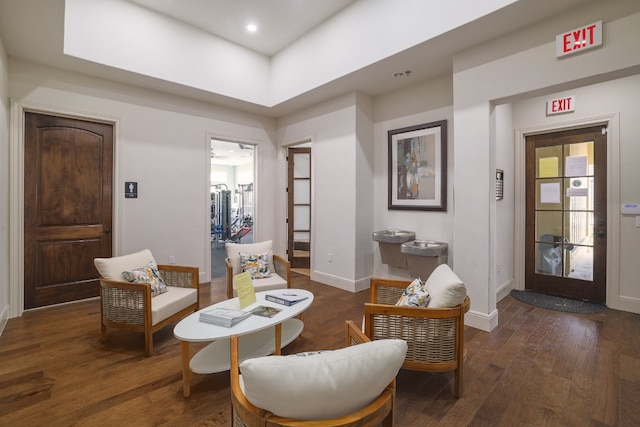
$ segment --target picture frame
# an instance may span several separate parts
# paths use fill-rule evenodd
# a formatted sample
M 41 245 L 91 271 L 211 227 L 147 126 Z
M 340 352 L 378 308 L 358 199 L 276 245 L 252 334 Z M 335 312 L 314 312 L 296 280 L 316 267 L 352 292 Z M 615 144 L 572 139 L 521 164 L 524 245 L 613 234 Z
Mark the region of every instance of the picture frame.
M 447 120 L 442 120 L 388 131 L 388 210 L 394 210 L 447 211 Z

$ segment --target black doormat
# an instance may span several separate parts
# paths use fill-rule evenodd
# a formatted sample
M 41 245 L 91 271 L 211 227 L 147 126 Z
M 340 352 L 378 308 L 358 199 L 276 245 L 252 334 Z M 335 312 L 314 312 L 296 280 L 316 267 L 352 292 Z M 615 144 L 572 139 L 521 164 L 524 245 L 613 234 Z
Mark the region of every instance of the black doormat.
M 576 313 L 587 314 L 598 313 L 604 310 L 605 305 L 561 297 L 551 296 L 528 290 L 511 290 L 510 295 L 520 301 L 535 306 L 558 311 Z

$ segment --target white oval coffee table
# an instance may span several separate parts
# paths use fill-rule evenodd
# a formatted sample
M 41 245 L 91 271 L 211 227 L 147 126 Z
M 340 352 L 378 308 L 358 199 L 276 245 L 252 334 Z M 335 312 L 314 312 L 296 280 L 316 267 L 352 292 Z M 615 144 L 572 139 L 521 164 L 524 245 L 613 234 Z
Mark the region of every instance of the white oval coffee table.
M 222 307 L 240 309 L 238 298 L 229 299 L 204 308 L 182 319 L 174 328 L 174 335 L 181 341 L 183 381 L 183 392 L 185 397 L 190 396 L 190 378 L 192 372 L 202 374 L 221 372 L 230 369 L 230 349 L 229 338 L 233 335 L 239 336 L 240 347 L 241 351 L 240 360 L 280 353 L 281 348 L 295 340 L 302 332 L 304 325 L 302 321 L 294 318 L 307 309 L 313 301 L 314 297 L 311 292 L 301 289 L 288 289 L 287 291 L 307 298 L 291 306 L 283 305 L 265 300 L 265 295 L 271 291 L 265 291 L 256 293 L 257 302 L 243 309 L 247 312 L 260 305 L 275 307 L 282 310 L 271 318 L 253 315 L 230 327 L 219 326 L 199 321 L 200 312 L 215 307 Z M 190 342 L 208 342 L 213 341 L 194 355 L 190 357 Z

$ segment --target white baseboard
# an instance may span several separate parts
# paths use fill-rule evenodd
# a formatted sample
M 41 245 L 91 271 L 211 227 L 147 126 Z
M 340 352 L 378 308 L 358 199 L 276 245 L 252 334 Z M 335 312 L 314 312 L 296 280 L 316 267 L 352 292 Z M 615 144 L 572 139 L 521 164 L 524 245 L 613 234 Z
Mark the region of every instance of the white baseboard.
M 316 271 L 311 271 L 311 279 L 320 283 L 355 293 L 368 289 L 370 285 L 370 278 L 359 279 L 358 281 L 349 280 L 339 277 Z
M 640 298 L 628 297 L 620 296 L 618 300 L 618 306 L 616 309 L 623 311 L 635 313 L 640 314 Z
M 465 325 L 469 326 L 488 332 L 492 331 L 498 324 L 498 311 L 496 310 L 489 314 L 482 313 L 475 311 L 471 310 L 465 314 Z
M 0 336 L 1 336 L 9 318 L 9 305 L 5 305 L 0 312 Z
M 499 302 L 509 294 L 513 287 L 513 280 L 509 280 L 497 289 L 496 296 L 496 301 Z

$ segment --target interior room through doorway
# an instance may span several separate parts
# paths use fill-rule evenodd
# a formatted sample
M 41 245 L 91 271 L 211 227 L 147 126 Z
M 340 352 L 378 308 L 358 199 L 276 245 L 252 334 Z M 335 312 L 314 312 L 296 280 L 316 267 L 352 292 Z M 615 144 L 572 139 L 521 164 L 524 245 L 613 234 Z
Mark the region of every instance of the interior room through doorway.
M 255 146 L 251 144 L 228 141 L 211 138 L 211 174 L 210 181 L 211 213 L 211 278 L 223 277 L 225 273 L 224 257 L 226 257 L 225 242 L 246 243 L 253 243 L 254 205 L 255 198 L 254 189 Z

